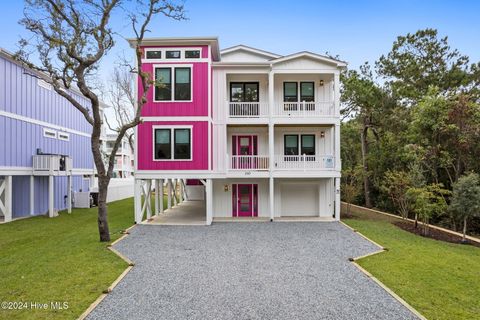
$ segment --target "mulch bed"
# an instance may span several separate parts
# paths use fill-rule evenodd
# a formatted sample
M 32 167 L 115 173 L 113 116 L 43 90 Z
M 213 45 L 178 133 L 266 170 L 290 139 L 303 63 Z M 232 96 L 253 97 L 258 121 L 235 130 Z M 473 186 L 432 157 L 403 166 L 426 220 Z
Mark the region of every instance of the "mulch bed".
M 439 230 L 431 228 L 429 228 L 426 236 L 423 235 L 423 226 L 419 224 L 417 228 L 414 227 L 414 223 L 409 221 L 394 221 L 393 224 L 400 228 L 404 230 L 412 233 L 418 235 L 442 241 L 459 244 L 467 244 L 475 246 L 480 248 L 480 243 L 476 242 L 466 239 L 466 242 L 462 242 L 462 237 Z

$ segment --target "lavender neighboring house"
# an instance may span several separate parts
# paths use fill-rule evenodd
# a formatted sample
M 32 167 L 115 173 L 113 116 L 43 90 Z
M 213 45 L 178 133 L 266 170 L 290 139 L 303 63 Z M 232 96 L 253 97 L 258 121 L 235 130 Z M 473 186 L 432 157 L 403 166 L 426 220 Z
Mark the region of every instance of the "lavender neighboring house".
M 93 183 L 94 169 L 90 140 L 91 126 L 80 112 L 73 107 L 68 101 L 56 93 L 46 81 L 42 80 L 38 73 L 23 66 L 14 60 L 10 54 L 0 48 L 0 222 L 5 222 L 24 217 L 47 214 L 52 218 L 60 210 L 71 210 L 73 191 L 88 191 Z M 87 107 L 89 102 L 77 92 L 70 90 L 70 94 Z

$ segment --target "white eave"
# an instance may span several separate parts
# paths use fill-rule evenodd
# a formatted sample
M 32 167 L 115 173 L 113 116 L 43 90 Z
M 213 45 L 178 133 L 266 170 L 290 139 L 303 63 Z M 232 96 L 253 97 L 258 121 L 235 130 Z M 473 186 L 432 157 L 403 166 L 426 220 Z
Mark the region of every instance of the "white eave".
M 141 43 L 142 46 L 168 46 L 191 45 L 211 45 L 212 59 L 214 61 L 220 61 L 220 54 L 218 41 L 218 37 L 158 37 L 156 38 L 145 38 Z M 129 38 L 125 40 L 127 40 L 132 48 L 134 48 L 136 44 L 136 38 Z
M 275 64 L 304 57 L 311 58 L 311 59 L 336 65 L 337 67 L 342 68 L 346 67 L 347 63 L 344 61 L 339 60 L 335 59 L 325 56 L 306 51 L 301 51 L 303 52 L 300 52 L 281 57 L 277 59 L 272 60 L 270 63 Z
M 281 58 L 280 57 L 282 56 L 277 54 L 255 48 L 244 45 L 238 45 L 224 49 L 220 51 L 221 54 L 225 54 L 241 50 L 253 53 L 267 57 L 271 59 Z

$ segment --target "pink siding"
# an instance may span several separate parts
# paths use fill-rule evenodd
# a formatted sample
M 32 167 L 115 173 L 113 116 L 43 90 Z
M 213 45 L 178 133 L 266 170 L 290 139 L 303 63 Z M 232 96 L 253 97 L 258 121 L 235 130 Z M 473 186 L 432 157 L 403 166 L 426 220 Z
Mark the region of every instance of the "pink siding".
M 182 122 L 177 121 L 173 122 L 156 121 L 154 122 L 144 122 L 138 126 L 138 170 L 208 170 L 208 122 L 205 121 L 199 122 L 190 121 Z M 167 126 L 180 125 L 193 126 L 192 131 L 192 161 L 153 161 L 153 126 L 158 125 Z
M 147 95 L 148 103 L 142 108 L 142 116 L 208 116 L 208 74 L 210 72 L 207 62 L 196 62 L 193 58 L 191 62 L 177 62 L 172 59 L 171 61 L 150 63 L 143 63 L 142 70 L 153 74 L 153 65 L 172 64 L 188 64 L 192 65 L 192 102 L 154 102 L 154 89 L 152 86 Z M 208 58 L 208 46 L 202 46 L 202 58 Z M 138 94 L 141 95 L 143 91 L 139 83 L 138 90 Z M 190 47 L 199 47 L 197 46 L 181 46 L 181 48 Z M 152 47 L 143 47 L 147 49 Z

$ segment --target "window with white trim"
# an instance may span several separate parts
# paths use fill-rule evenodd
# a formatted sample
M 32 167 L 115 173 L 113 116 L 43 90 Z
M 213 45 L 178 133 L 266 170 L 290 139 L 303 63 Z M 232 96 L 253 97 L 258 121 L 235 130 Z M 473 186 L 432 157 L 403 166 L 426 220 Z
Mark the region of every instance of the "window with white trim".
M 199 47 L 189 47 L 187 48 L 144 48 L 144 52 L 143 59 L 147 60 L 158 61 L 179 60 L 181 61 L 198 59 L 201 60 L 202 58 L 202 49 Z
M 155 77 L 154 100 L 155 102 L 168 101 L 191 101 L 192 97 L 192 67 L 175 66 L 177 67 L 155 67 Z
M 70 140 L 70 136 L 69 133 L 62 132 L 58 132 L 58 138 L 59 140 L 68 141 Z
M 56 139 L 57 137 L 57 131 L 51 129 L 45 128 L 43 128 L 43 136 L 49 138 Z
M 154 160 L 191 160 L 192 145 L 191 128 L 154 128 Z

